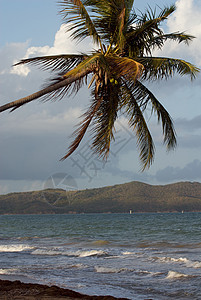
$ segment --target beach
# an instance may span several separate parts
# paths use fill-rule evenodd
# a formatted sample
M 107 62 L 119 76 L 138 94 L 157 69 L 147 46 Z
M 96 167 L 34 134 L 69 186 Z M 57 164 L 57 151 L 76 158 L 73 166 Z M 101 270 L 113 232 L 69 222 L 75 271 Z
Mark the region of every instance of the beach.
M 80 299 L 92 300 L 94 299 L 113 300 L 117 299 L 122 300 L 126 300 L 126 298 L 118 298 L 110 296 L 90 296 L 86 295 L 67 289 L 60 288 L 56 286 L 50 286 L 38 284 L 30 283 L 25 283 L 18 281 L 0 280 L 0 300 L 9 300 L 14 299 L 23 300 L 21 299 L 32 300 L 36 299 L 38 300 L 55 299 L 59 300 L 66 299 L 66 300 L 75 299 L 73 300 Z

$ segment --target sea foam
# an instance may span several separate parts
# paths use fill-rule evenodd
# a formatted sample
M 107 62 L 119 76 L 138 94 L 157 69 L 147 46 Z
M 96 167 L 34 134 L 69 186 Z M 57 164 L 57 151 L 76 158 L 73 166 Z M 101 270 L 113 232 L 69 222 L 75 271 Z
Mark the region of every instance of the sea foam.
M 14 245 L 16 244 L 12 244 L 10 245 L 1 245 L 0 248 L 0 252 L 21 252 L 25 250 L 34 249 L 32 248 L 35 248 L 28 245 L 20 244 Z
M 73 253 L 74 256 L 82 257 L 97 256 L 105 256 L 109 254 L 105 251 L 101 250 L 79 250 Z
M 184 257 L 185 258 L 179 257 L 181 258 L 164 257 L 155 257 L 154 260 L 159 260 L 161 262 L 166 263 L 164 262 L 177 263 L 181 263 L 186 265 L 186 267 L 193 268 L 201 268 L 201 262 L 199 261 L 192 261 Z
M 97 273 L 118 273 L 128 271 L 130 271 L 125 268 L 113 268 L 107 267 L 95 266 L 94 268 Z
M 106 256 L 109 254 L 105 251 L 101 250 L 82 250 L 72 251 L 68 251 L 65 249 L 61 249 L 57 248 L 59 249 L 38 249 L 34 250 L 31 254 L 36 255 L 42 255 L 55 256 L 59 255 L 70 256 L 80 257 L 81 258 L 93 256 Z
M 0 269 L 0 275 L 7 275 L 14 274 L 19 270 L 14 268 L 8 269 L 10 268 L 6 269 Z
M 180 279 L 190 277 L 190 275 L 188 275 L 181 273 L 173 271 L 169 271 L 166 277 L 166 279 Z

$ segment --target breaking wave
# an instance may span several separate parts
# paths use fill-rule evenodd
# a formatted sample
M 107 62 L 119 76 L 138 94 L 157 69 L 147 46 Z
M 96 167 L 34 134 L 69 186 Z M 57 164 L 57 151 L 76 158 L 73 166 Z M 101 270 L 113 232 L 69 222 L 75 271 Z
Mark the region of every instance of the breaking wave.
M 95 256 L 106 256 L 109 254 L 105 251 L 101 250 L 79 250 L 72 252 L 74 251 L 67 251 L 56 249 L 36 249 L 30 254 L 37 255 L 45 255 L 54 256 L 58 255 L 73 256 L 82 258 L 86 257 Z
M 183 257 L 178 258 L 166 257 L 156 257 L 152 259 L 157 260 L 163 263 L 169 262 L 176 263 L 181 263 L 186 265 L 186 267 L 193 268 L 201 268 L 201 262 L 199 261 L 193 261 L 189 260 L 186 258 L 181 258 Z
M 15 273 L 19 270 L 18 269 L 12 268 L 8 269 L 10 268 L 6 269 L 0 269 L 0 275 L 6 275 L 17 274 Z
M 95 266 L 94 268 L 97 273 L 119 273 L 129 271 L 128 269 L 124 268 L 115 268 L 107 267 Z
M 33 249 L 35 248 L 28 245 L 20 244 L 17 245 L 13 244 L 11 245 L 1 245 L 0 248 L 0 252 L 21 252 L 27 250 Z
M 193 277 L 192 276 L 177 272 L 173 271 L 169 271 L 166 277 L 166 279 L 180 279 L 189 277 Z

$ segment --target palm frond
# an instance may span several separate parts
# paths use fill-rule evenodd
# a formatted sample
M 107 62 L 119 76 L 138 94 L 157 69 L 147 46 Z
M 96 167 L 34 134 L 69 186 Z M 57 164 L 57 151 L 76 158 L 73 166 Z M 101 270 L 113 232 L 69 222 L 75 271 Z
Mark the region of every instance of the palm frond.
M 56 89 L 57 90 L 64 88 L 67 85 L 71 84 L 75 78 L 66 78 L 41 90 L 28 96 L 27 96 L 15 101 L 13 101 L 4 105 L 0 106 L 0 112 L 2 112 L 9 109 L 12 109 L 12 111 L 18 108 L 23 105 L 28 103 L 39 98 L 51 93 L 54 93 Z
M 146 110 L 148 104 L 151 104 L 152 108 L 152 111 L 156 113 L 158 118 L 158 122 L 162 121 L 161 122 L 163 131 L 164 139 L 164 143 L 167 147 L 168 150 L 173 149 L 175 148 L 177 143 L 176 140 L 176 135 L 174 127 L 173 122 L 169 114 L 162 104 L 161 104 L 150 90 L 144 85 L 139 81 L 137 81 L 135 85 L 131 84 L 130 89 L 131 87 L 132 91 L 135 96 L 136 100 L 138 103 L 141 110 L 144 111 Z
M 155 49 L 155 48 L 162 49 L 166 41 L 170 40 L 175 41 L 179 43 L 185 42 L 184 43 L 188 45 L 189 45 L 189 41 L 190 43 L 195 37 L 191 35 L 186 34 L 183 32 L 176 32 L 174 33 L 164 34 L 158 35 L 154 37 L 153 38 L 153 39 L 148 42 L 150 48 Z
M 176 10 L 176 6 L 175 5 L 171 5 L 169 6 L 163 8 L 165 9 L 161 9 L 161 10 L 158 15 L 156 9 L 153 10 L 150 6 L 146 9 L 145 13 L 142 13 L 140 17 L 139 15 L 138 21 L 145 25 L 145 26 L 149 25 L 148 26 L 152 23 L 158 24 L 165 20 Z
M 54 97 L 55 99 L 62 98 L 69 91 L 70 87 L 73 83 L 75 83 L 75 87 L 78 83 L 78 87 L 82 85 L 82 81 L 88 74 L 92 72 L 93 66 L 96 62 L 98 54 L 94 54 L 89 57 L 83 61 L 76 67 L 72 70 L 69 71 L 62 76 L 57 79 L 56 79 L 54 83 L 49 85 L 41 90 L 28 96 L 15 101 L 11 102 L 0 107 L 0 112 L 10 109 L 14 110 L 25 104 L 37 99 L 44 97 L 43 99 L 48 100 L 52 99 Z
M 171 7 L 166 7 L 156 16 L 156 11 L 152 11 L 151 9 L 147 10 L 146 13 L 142 14 L 134 19 L 133 26 L 129 26 L 128 30 L 126 34 L 126 40 L 125 53 L 130 56 L 143 56 L 144 53 L 151 54 L 151 50 L 150 46 L 155 36 L 159 35 L 163 35 L 163 31 L 159 27 L 160 23 L 165 20 L 166 20 L 169 15 L 174 12 L 176 8 L 173 4 Z
M 135 94 L 133 94 L 133 83 L 129 84 L 125 81 L 123 81 L 121 86 L 124 105 L 126 107 L 126 111 L 129 118 L 129 124 L 130 126 L 134 131 L 137 137 L 137 144 L 139 148 L 140 152 L 140 159 L 142 163 L 142 171 L 143 171 L 147 168 L 149 168 L 153 161 L 154 157 L 154 145 L 152 137 L 139 105 L 135 97 Z
M 62 73 L 65 72 L 65 73 L 79 64 L 85 59 L 86 59 L 87 55 L 77 54 L 72 54 L 68 55 L 57 55 L 47 56 L 37 57 L 24 59 L 13 65 L 16 66 L 23 64 L 30 64 L 38 66 L 39 65 L 43 70 L 47 70 L 51 69 L 53 71 L 58 71 Z
M 140 63 L 144 66 L 143 73 L 141 78 L 144 80 L 148 80 L 167 79 L 171 77 L 177 73 L 182 76 L 185 75 L 190 75 L 191 79 L 194 79 L 200 70 L 199 68 L 198 68 L 194 65 L 190 63 L 180 59 L 169 58 L 163 57 L 144 57 L 140 58 L 134 58 L 134 60 L 139 62 Z
M 117 117 L 118 108 L 120 101 L 119 85 L 116 85 L 112 83 L 108 82 L 107 86 L 104 84 L 99 88 L 98 95 L 102 100 L 101 104 L 94 117 L 93 124 L 91 131 L 93 135 L 92 141 L 92 148 L 94 152 L 104 159 L 107 159 L 109 152 L 112 140 L 114 140 L 114 130 L 115 132 L 114 124 Z M 92 95 L 95 99 L 97 96 L 97 94 L 94 90 Z
M 93 9 L 97 16 L 94 22 L 98 31 L 100 32 L 101 39 L 110 44 L 111 45 L 115 45 L 122 50 L 125 42 L 125 37 L 124 35 L 125 31 L 125 27 L 129 18 L 132 7 L 133 1 L 121 0 L 114 0 L 108 1 L 104 0 L 102 1 L 98 1 L 96 5 Z
M 69 150 L 67 153 L 61 160 L 64 160 L 69 156 L 76 150 L 84 136 L 95 114 L 99 108 L 101 104 L 102 100 L 102 98 L 97 99 L 99 100 L 94 101 L 86 113 L 83 115 L 84 119 L 82 122 L 80 122 L 79 126 L 75 132 L 74 130 L 73 136 L 75 136 L 75 138 L 71 145 L 70 144 Z
M 68 27 L 68 31 L 71 31 L 71 36 L 76 39 L 81 40 L 89 36 L 91 36 L 94 42 L 100 45 L 101 45 L 101 40 L 99 35 L 94 24 L 92 16 L 91 17 L 86 8 L 92 6 L 98 1 L 94 0 L 87 0 L 82 1 L 80 0 L 61 0 L 63 1 L 59 1 L 59 3 L 62 8 L 60 12 L 63 16 L 63 19 L 65 23 L 69 25 Z
M 112 72 L 114 75 L 115 73 L 117 78 L 123 76 L 131 79 L 134 81 L 142 75 L 143 69 L 144 68 L 142 64 L 137 61 L 134 60 L 126 57 L 120 57 L 113 55 L 108 55 L 106 58 L 108 62 L 111 67 Z

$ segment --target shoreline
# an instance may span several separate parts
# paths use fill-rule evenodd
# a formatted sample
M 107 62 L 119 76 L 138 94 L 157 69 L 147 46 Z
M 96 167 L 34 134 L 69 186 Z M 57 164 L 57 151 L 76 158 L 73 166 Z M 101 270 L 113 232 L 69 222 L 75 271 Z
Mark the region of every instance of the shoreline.
M 118 300 L 130 300 L 127 298 L 117 298 L 109 295 L 101 296 L 93 295 L 91 296 L 79 293 L 69 289 L 59 287 L 54 285 L 50 286 L 41 284 L 33 283 L 25 283 L 19 280 L 6 280 L 0 279 L 0 300 L 9 300 L 13 299 L 20 300 L 46 300 L 50 299 L 61 300 L 65 300 L 63 299 L 70 300 L 82 299 L 89 300 Z

